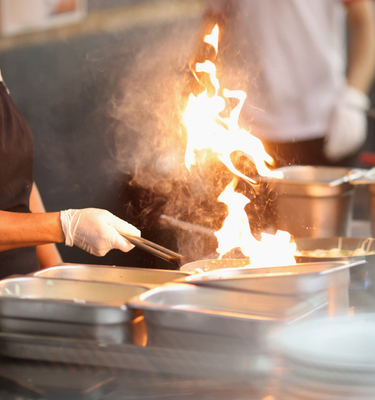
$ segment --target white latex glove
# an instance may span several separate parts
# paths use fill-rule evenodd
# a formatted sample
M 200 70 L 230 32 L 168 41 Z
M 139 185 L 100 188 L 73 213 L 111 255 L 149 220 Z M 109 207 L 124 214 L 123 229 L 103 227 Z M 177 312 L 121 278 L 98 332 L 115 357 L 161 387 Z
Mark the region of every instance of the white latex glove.
M 61 224 L 65 237 L 65 245 L 70 246 L 75 245 L 92 254 L 98 256 L 103 256 L 108 253 L 111 249 L 118 249 L 124 252 L 130 251 L 134 246 L 124 239 L 119 233 L 127 234 L 131 236 L 140 236 L 140 231 L 132 225 L 115 216 L 108 211 L 94 208 L 89 208 L 85 209 L 77 210 L 72 209 L 59 212 Z
M 331 118 L 328 128 L 324 149 L 325 156 L 332 161 L 337 161 L 358 151 L 365 141 L 367 134 L 367 119 L 366 112 L 370 106 L 370 101 L 366 94 L 352 87 L 348 86 L 344 91 L 343 95 L 334 109 Z

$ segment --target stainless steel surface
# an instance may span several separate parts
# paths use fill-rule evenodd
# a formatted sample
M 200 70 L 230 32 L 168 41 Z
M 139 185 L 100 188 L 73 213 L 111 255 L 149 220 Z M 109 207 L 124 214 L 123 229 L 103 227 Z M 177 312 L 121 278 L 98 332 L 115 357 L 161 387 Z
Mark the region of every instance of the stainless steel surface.
M 350 237 L 366 239 L 367 238 L 372 237 L 371 228 L 371 221 L 369 220 L 359 220 L 357 219 L 352 221 L 350 229 Z
M 148 290 L 145 286 L 130 285 L 55 279 L 47 279 L 36 277 L 18 277 L 0 281 L 0 317 L 29 319 L 88 324 L 112 324 L 125 322 L 132 319 L 133 313 L 126 305 L 127 300 Z
M 330 182 L 330 186 L 335 186 L 348 182 L 354 185 L 365 185 L 369 184 L 374 183 L 375 167 L 374 167 L 370 169 L 353 169 L 349 171 L 346 175 L 336 179 Z
M 107 343 L 133 343 L 133 331 L 131 323 L 101 324 L 87 324 L 36 320 L 21 318 L 8 318 L 0 317 L 0 331 L 4 333 L 16 334 L 41 335 L 56 337 L 78 338 L 84 340 L 95 340 Z
M 277 267 L 251 268 L 251 267 L 235 269 L 223 269 L 189 276 L 183 279 L 184 282 L 202 286 L 263 293 L 268 293 L 274 295 L 305 295 L 308 293 L 313 293 L 343 286 L 348 287 L 350 281 L 348 269 L 358 264 L 357 263 L 343 262 L 324 262 L 322 263 L 307 263 L 289 266 Z M 327 274 L 326 271 L 333 271 Z M 360 261 L 361 264 L 365 261 Z
M 76 264 L 70 264 L 66 263 L 58 266 L 38 271 L 33 275 L 38 277 L 49 278 L 70 279 L 84 281 L 89 281 L 104 282 L 122 284 L 139 284 L 150 288 L 188 276 L 189 272 L 162 270 L 142 268 L 120 267 L 101 266 Z
M 273 329 L 281 324 L 310 315 L 315 311 L 321 309 L 327 310 L 327 297 L 325 293 L 321 293 L 301 299 L 253 293 L 217 289 L 185 284 L 173 285 L 173 284 L 153 289 L 130 300 L 127 306 L 142 310 L 147 325 L 148 337 L 148 345 L 163 347 L 189 349 L 232 354 L 241 354 L 245 353 L 250 357 L 258 357 L 267 353 L 266 335 Z
M 272 190 L 276 193 L 275 206 L 276 218 L 274 222 L 274 228 L 287 231 L 295 237 L 319 237 L 348 236 L 350 223 L 352 219 L 354 196 L 354 186 L 346 182 L 336 186 L 330 186 L 331 182 L 346 175 L 349 170 L 345 168 L 329 167 L 297 166 L 290 166 L 278 169 L 284 174 L 284 179 L 266 178 L 261 178 L 271 185 Z
M 191 262 L 184 265 L 179 270 L 183 272 L 194 273 L 196 269 L 198 269 L 204 272 L 213 271 L 218 269 L 229 268 L 240 268 L 245 267 L 250 265 L 250 259 L 209 259 L 207 260 L 203 260 Z
M 22 334 L 12 334 L 0 332 L 0 354 L 7 357 L 57 363 L 67 363 L 71 365 L 77 364 L 85 366 L 102 367 L 135 371 L 148 372 L 159 374 L 176 374 L 182 376 L 199 377 L 203 379 L 210 377 L 221 377 L 226 378 L 230 377 L 247 379 L 257 373 L 257 379 L 263 377 L 268 372 L 265 365 L 261 365 L 256 358 L 250 358 L 247 353 L 239 354 L 231 354 L 211 353 L 180 349 L 172 349 L 148 346 L 144 347 L 128 344 L 104 344 L 99 341 L 52 337 L 45 337 Z
M 374 309 L 375 305 L 375 254 L 368 254 L 363 256 L 322 257 L 307 256 L 300 256 L 296 257 L 298 262 L 312 262 L 353 261 L 366 260 L 365 264 L 355 266 L 350 269 L 349 305 L 357 308 Z M 369 238 L 365 239 L 361 238 L 333 237 L 331 238 L 302 238 L 296 239 L 297 249 L 301 251 L 305 250 L 312 251 L 319 249 L 326 250 L 341 248 L 343 250 L 348 250 L 353 251 L 362 247 L 366 250 L 370 251 L 375 251 L 375 239 Z
M 244 327 L 250 322 L 256 320 L 270 321 L 279 320 L 290 320 L 301 316 L 326 302 L 325 295 L 313 297 L 309 296 L 302 299 L 293 299 L 286 296 L 269 295 L 256 293 L 230 291 L 185 284 L 169 285 L 153 289 L 127 301 L 129 307 L 145 311 L 152 311 L 146 321 L 165 325 L 183 330 L 200 330 L 212 333 L 223 333 L 223 331 L 217 331 L 215 327 L 207 323 L 209 319 L 220 321 L 228 327 L 228 320 L 235 325 L 237 321 L 245 322 Z M 235 332 L 235 336 L 243 336 L 248 334 L 248 329 L 235 331 L 232 326 L 228 328 Z M 198 320 L 205 321 L 204 326 L 199 324 Z

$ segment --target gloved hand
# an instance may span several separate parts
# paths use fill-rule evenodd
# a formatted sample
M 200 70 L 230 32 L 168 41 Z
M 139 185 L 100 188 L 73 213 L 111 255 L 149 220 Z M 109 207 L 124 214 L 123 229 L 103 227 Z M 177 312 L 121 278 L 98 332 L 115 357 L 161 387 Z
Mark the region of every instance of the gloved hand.
M 358 151 L 365 141 L 367 134 L 367 119 L 366 112 L 370 106 L 370 101 L 366 94 L 352 87 L 348 86 L 345 90 L 340 100 L 333 111 L 329 125 L 324 148 L 324 153 L 327 158 L 332 161 L 337 161 Z
M 92 254 L 98 256 L 103 256 L 108 253 L 111 249 L 118 249 L 124 252 L 130 251 L 134 246 L 124 239 L 119 233 L 127 234 L 133 236 L 140 236 L 140 231 L 135 227 L 112 214 L 108 211 L 94 208 L 89 208 L 85 209 L 77 210 L 72 209 L 59 212 L 61 224 L 65 237 L 65 245 L 70 246 L 75 245 Z

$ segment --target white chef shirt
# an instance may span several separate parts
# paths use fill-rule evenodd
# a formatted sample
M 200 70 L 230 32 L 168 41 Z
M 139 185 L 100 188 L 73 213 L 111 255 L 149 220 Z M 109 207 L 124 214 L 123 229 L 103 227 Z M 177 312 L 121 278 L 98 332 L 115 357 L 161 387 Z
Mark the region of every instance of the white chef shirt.
M 239 11 L 232 33 L 237 46 L 244 59 L 244 65 L 247 75 L 247 99 L 241 115 L 253 134 L 264 140 L 284 142 L 307 140 L 323 137 L 327 129 L 329 116 L 345 85 L 346 55 L 346 11 L 343 0 L 240 0 Z

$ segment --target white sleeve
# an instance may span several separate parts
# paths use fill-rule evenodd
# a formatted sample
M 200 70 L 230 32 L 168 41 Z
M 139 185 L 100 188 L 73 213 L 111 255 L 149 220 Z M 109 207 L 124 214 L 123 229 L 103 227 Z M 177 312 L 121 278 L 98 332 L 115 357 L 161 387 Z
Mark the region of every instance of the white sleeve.
M 226 5 L 231 1 L 229 0 L 207 0 L 207 5 L 209 9 L 215 13 L 225 10 Z

